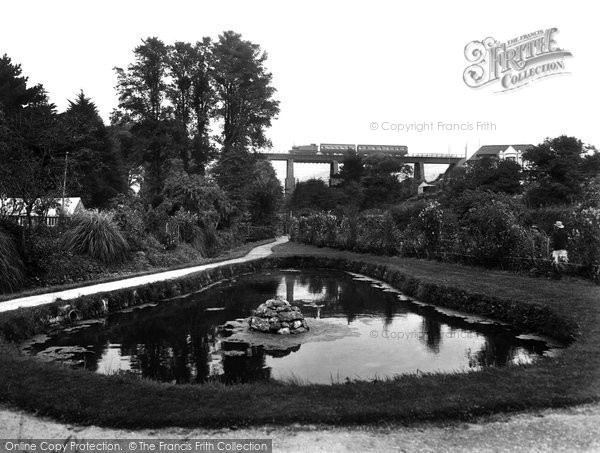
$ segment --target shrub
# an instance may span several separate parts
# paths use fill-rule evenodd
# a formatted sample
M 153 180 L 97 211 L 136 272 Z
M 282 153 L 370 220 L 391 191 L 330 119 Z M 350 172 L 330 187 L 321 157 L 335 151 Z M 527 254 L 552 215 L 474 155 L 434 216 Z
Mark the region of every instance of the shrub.
M 248 242 L 253 242 L 271 238 L 275 237 L 277 232 L 275 225 L 268 225 L 266 226 L 250 226 L 247 228 L 247 232 L 245 240 Z
M 543 276 L 552 270 L 549 259 L 549 238 L 544 229 L 552 230 L 551 225 L 559 218 L 565 222 L 569 235 L 569 257 L 574 266 L 568 269 L 570 273 L 584 274 L 600 281 L 600 208 L 594 207 L 546 208 L 525 212 L 520 198 L 497 193 L 467 190 L 450 201 L 444 209 L 437 201 L 420 199 L 410 204 L 406 203 L 383 213 L 334 216 L 329 213 L 317 213 L 292 219 L 290 232 L 291 240 L 317 246 L 326 246 L 366 253 L 423 257 L 445 260 L 456 260 L 467 264 L 506 268 L 518 271 L 527 271 Z M 540 228 L 531 228 L 535 223 Z M 407 225 L 402 230 L 398 225 Z
M 24 235 L 25 231 L 24 227 L 20 226 L 16 221 L 9 218 L 0 218 L 0 230 L 4 230 L 4 232 L 13 238 L 19 254 L 23 260 L 25 256 L 24 243 Z
M 391 255 L 397 253 L 400 242 L 400 235 L 395 223 L 390 215 L 386 213 L 383 215 L 366 215 L 362 216 L 358 219 L 357 230 L 356 249 L 362 252 Z
M 584 266 L 594 279 L 598 279 L 600 262 L 600 208 L 574 209 L 569 216 L 566 224 L 570 239 L 570 260 L 580 262 Z
M 146 214 L 142 200 L 139 197 L 120 195 L 111 201 L 111 212 L 115 221 L 119 227 L 124 237 L 127 241 L 131 250 L 136 251 L 146 250 L 148 246 L 147 242 L 148 238 L 145 223 Z
M 128 254 L 129 247 L 127 242 L 121 233 L 111 213 L 92 211 L 86 211 L 73 218 L 70 229 L 64 233 L 63 245 L 64 249 L 71 252 L 89 256 L 104 263 L 118 263 L 124 261 Z
M 418 214 L 411 219 L 407 228 L 403 231 L 402 238 L 402 250 L 404 254 L 431 257 L 437 253 L 442 239 L 444 213 L 437 201 L 428 201 Z
M 475 263 L 488 266 L 500 265 L 502 260 L 508 257 L 520 254 L 526 241 L 524 230 L 518 223 L 519 207 L 508 198 L 490 194 L 479 194 L 473 200 L 471 207 L 460 217 L 457 241 L 458 253 L 463 252 L 471 256 Z
M 37 268 L 29 270 L 28 286 L 35 287 L 39 287 L 59 285 L 75 283 L 87 281 L 108 274 L 109 270 L 103 266 L 96 260 L 88 256 L 79 255 L 69 251 L 64 251 L 59 248 L 48 254 L 37 262 Z
M 421 197 L 410 200 L 408 200 L 398 205 L 391 207 L 389 212 L 397 226 L 402 230 L 408 227 L 412 219 L 418 216 L 421 211 L 427 207 L 427 200 Z
M 0 292 L 11 292 L 20 289 L 24 280 L 23 262 L 18 250 L 16 241 L 14 237 L 0 228 Z
M 355 250 L 368 253 L 391 254 L 397 253 L 399 249 L 399 231 L 393 219 L 389 213 L 379 214 L 340 216 L 336 216 L 330 213 L 318 213 L 308 216 L 304 216 L 297 219 L 293 219 L 290 234 L 292 240 L 318 246 L 334 247 L 344 249 Z
M 198 225 L 198 216 L 188 211 L 178 210 L 169 220 L 167 223 L 167 230 L 171 235 L 176 243 L 187 243 L 203 254 L 206 254 L 206 246 L 203 232 Z

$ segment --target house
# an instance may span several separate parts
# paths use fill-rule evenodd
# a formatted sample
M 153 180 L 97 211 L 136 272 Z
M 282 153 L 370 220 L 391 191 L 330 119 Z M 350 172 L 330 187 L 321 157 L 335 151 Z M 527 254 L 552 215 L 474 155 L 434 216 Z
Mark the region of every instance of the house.
M 52 227 L 57 225 L 61 216 L 68 218 L 86 209 L 80 197 L 65 197 L 63 209 L 63 198 L 54 198 L 50 204 L 52 206 L 45 209 L 42 205 L 41 200 L 36 201 L 31 213 L 32 223 L 37 224 L 43 220 L 48 226 Z M 0 198 L 0 217 L 4 217 L 15 218 L 20 225 L 26 225 L 27 221 L 26 210 L 22 199 L 18 198 Z
M 501 160 L 511 160 L 516 162 L 523 167 L 523 153 L 528 149 L 535 145 L 529 144 L 515 144 L 513 145 L 488 145 L 482 146 L 473 154 L 469 160 L 480 159 L 484 157 L 490 157 L 497 158 Z
M 428 183 L 424 181 L 422 182 L 421 182 L 417 188 L 417 194 L 421 194 L 434 191 L 437 189 L 437 185 Z

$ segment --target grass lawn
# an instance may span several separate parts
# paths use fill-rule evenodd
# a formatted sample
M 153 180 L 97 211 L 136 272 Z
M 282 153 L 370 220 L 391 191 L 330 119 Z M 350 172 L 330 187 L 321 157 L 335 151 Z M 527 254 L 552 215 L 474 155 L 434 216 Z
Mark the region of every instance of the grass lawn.
M 386 266 L 389 271 L 397 271 L 424 284 L 433 284 L 491 297 L 511 299 L 548 308 L 559 316 L 577 323 L 579 330 L 577 340 L 557 358 L 544 358 L 531 365 L 488 369 L 478 372 L 437 375 L 410 375 L 384 381 L 302 386 L 274 382 L 228 386 L 217 384 L 175 386 L 142 380 L 129 376 L 102 376 L 83 370 L 73 370 L 57 364 L 44 363 L 22 355 L 11 345 L 0 346 L 0 402 L 69 422 L 127 428 L 150 428 L 166 426 L 207 427 L 242 425 L 305 423 L 352 424 L 399 422 L 406 423 L 427 420 L 467 420 L 477 416 L 500 412 L 564 406 L 600 400 L 600 287 L 586 281 L 568 278 L 558 281 L 535 279 L 505 272 L 423 260 L 366 255 L 289 243 L 275 247 L 275 258 L 319 256 Z

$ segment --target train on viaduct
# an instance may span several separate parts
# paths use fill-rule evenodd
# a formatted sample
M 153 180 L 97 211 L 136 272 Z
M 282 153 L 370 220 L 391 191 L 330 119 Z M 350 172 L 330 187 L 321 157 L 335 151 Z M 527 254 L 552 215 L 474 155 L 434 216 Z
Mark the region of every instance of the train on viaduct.
M 465 156 L 434 153 L 422 154 L 408 154 L 408 146 L 402 145 L 321 144 L 309 144 L 311 145 L 294 146 L 287 152 L 265 152 L 261 153 L 266 159 L 275 161 L 280 160 L 287 162 L 287 170 L 285 182 L 285 193 L 291 193 L 295 187 L 296 181 L 294 174 L 294 163 L 330 163 L 330 181 L 334 180 L 339 171 L 339 164 L 348 154 L 355 153 L 362 157 L 370 155 L 381 154 L 399 158 L 406 162 L 414 165 L 414 179 L 424 181 L 424 164 L 445 164 L 451 167 L 460 162 Z

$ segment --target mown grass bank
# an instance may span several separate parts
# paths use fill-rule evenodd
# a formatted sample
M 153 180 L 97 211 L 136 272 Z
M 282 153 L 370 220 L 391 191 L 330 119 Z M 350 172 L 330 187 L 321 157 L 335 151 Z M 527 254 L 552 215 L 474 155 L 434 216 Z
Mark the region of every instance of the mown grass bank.
M 433 297 L 445 302 L 471 304 L 469 308 L 483 314 L 494 312 L 499 319 L 515 318 L 515 311 L 539 332 L 565 338 L 578 338 L 559 358 L 543 358 L 533 365 L 492 369 L 467 374 L 403 376 L 397 379 L 377 382 L 355 382 L 348 384 L 298 386 L 273 382 L 230 386 L 216 384 L 172 386 L 124 376 L 102 376 L 83 370 L 72 370 L 56 364 L 46 364 L 21 355 L 10 345 L 3 346 L 0 355 L 0 401 L 69 422 L 129 428 L 171 426 L 227 426 L 271 423 L 286 424 L 295 422 L 341 424 L 420 421 L 427 420 L 464 420 L 497 412 L 561 406 L 600 400 L 600 340 L 598 322 L 600 292 L 598 287 L 580 280 L 550 281 L 531 279 L 511 274 L 430 261 L 380 257 L 290 244 L 278 246 L 274 258 L 232 266 L 224 266 L 168 284 L 161 282 L 147 287 L 84 298 L 77 301 L 78 309 L 103 312 L 102 298 L 108 301 L 108 309 L 113 310 L 156 297 L 171 297 L 238 273 L 250 272 L 265 266 L 320 265 L 358 272 L 386 280 L 427 301 Z M 16 340 L 24 332 L 42 331 L 47 325 L 34 319 L 47 319 L 58 304 L 0 315 L 0 331 Z M 16 330 L 19 315 L 24 323 Z M 461 294 L 466 297 L 453 302 Z

